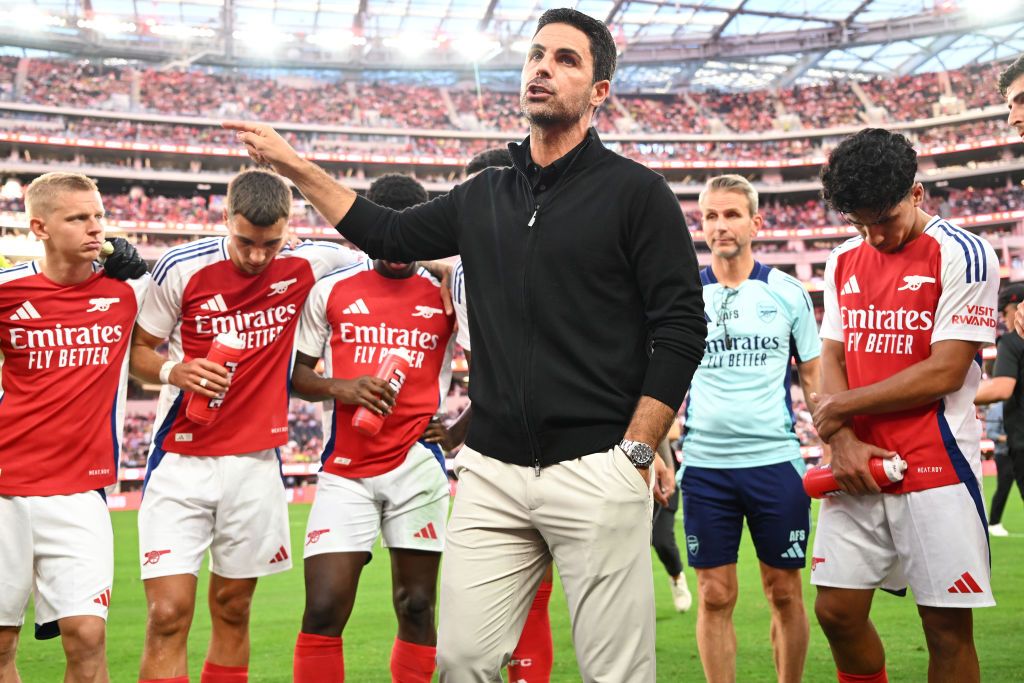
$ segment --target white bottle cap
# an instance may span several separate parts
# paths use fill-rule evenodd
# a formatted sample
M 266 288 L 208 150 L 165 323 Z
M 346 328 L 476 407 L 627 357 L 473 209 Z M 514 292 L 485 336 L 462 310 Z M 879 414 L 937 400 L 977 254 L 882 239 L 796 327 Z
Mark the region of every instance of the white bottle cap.
M 245 350 L 245 344 L 244 340 L 233 332 L 225 332 L 217 335 L 216 342 L 235 350 Z
M 883 459 L 883 468 L 890 482 L 894 483 L 903 480 L 904 474 L 908 467 L 908 463 L 898 455 L 895 455 L 890 458 Z

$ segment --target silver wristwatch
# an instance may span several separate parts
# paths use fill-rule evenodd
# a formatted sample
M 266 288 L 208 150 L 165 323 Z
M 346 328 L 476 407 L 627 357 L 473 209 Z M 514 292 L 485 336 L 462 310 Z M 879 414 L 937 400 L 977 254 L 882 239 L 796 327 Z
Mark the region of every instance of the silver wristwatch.
M 645 469 L 651 467 L 656 455 L 654 450 L 646 443 L 627 440 L 623 439 L 620 443 L 619 446 L 635 467 Z

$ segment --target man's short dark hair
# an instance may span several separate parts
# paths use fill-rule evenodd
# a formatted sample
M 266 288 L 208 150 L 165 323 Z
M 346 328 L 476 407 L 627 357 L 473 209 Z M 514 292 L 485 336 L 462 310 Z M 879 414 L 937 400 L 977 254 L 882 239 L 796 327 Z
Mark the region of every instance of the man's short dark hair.
M 874 212 L 881 216 L 902 201 L 913 188 L 917 171 L 917 153 L 907 138 L 901 134 L 877 128 L 867 128 L 843 140 L 829 155 L 828 160 L 821 172 L 822 196 L 831 207 L 840 213 L 852 213 L 861 211 Z
M 1020 304 L 1024 299 L 1024 283 L 1012 283 L 1003 287 L 998 294 L 998 309 L 999 313 L 1003 313 L 1008 305 L 1013 304 Z
M 1024 76 L 1024 54 L 1014 61 L 1004 70 L 1000 73 L 998 81 L 998 86 L 1001 96 L 1005 99 L 1009 88 L 1019 77 Z
M 270 226 L 290 216 L 293 197 L 290 189 L 281 177 L 276 174 L 258 169 L 250 169 L 238 174 L 229 182 L 226 202 L 227 214 L 229 218 L 237 214 L 242 216 L 255 226 L 264 227 Z
M 420 182 L 409 176 L 395 173 L 382 175 L 373 182 L 367 192 L 367 198 L 382 206 L 397 210 L 402 210 L 426 202 L 429 194 Z
M 581 31 L 587 36 L 591 53 L 593 57 L 593 83 L 604 80 L 611 81 L 616 68 L 617 50 L 614 40 L 607 26 L 602 22 L 576 10 L 567 8 L 558 8 L 545 11 L 540 17 L 534 35 L 548 24 L 561 23 L 569 25 Z
M 512 166 L 512 159 L 507 147 L 495 147 L 483 151 L 475 155 L 467 164 L 465 168 L 465 174 L 471 175 L 490 167 L 505 167 Z

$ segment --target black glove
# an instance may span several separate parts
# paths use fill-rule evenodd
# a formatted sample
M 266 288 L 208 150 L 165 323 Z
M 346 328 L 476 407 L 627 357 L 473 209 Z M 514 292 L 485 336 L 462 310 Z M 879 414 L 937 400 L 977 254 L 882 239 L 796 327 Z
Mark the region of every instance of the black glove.
M 146 264 L 133 245 L 124 238 L 113 238 L 106 241 L 114 246 L 113 252 L 103 260 L 104 271 L 109 276 L 122 281 L 139 278 L 146 273 L 148 269 Z

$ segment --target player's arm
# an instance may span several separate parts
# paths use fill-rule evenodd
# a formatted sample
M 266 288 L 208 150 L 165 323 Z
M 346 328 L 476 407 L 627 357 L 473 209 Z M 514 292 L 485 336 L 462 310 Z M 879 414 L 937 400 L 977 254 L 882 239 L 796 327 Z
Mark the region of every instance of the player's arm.
M 1024 353 L 1024 343 L 1020 338 L 1008 333 L 1001 336 L 997 343 L 997 352 L 995 366 L 991 378 L 981 382 L 974 402 L 978 406 L 1009 399 L 1012 395 L 1016 386 L 1022 357 Z
M 418 264 L 429 272 L 440 284 L 440 295 L 442 302 L 444 311 L 446 315 L 451 315 L 454 310 L 454 306 L 451 294 L 451 284 L 453 268 L 451 264 L 441 261 L 425 261 Z
M 968 250 L 952 244 L 943 246 L 940 294 L 934 314 L 929 356 L 878 382 L 827 397 L 820 402 L 815 413 L 815 425 L 841 424 L 854 415 L 884 414 L 906 410 L 930 404 L 961 388 L 982 344 L 994 342 L 995 314 L 999 279 L 998 260 L 992 247 L 986 242 L 972 238 L 980 242 L 973 258 L 968 257 Z M 964 311 L 976 311 L 973 316 L 963 316 Z M 985 272 L 981 273 L 980 264 L 984 264 Z
M 815 425 L 822 424 L 826 432 L 834 432 L 834 427 L 845 422 L 855 415 L 882 414 L 903 411 L 932 403 L 962 387 L 971 364 L 975 361 L 980 346 L 978 342 L 958 340 L 945 340 L 933 343 L 929 357 L 904 369 L 889 377 L 873 384 L 821 397 L 815 413 Z
M 846 492 L 855 495 L 878 493 L 880 489 L 870 473 L 869 464 L 870 457 L 890 457 L 894 454 L 860 441 L 849 424 L 845 421 L 827 436 L 823 436 L 819 428 L 819 434 L 830 448 L 830 463 L 838 485 Z M 830 396 L 848 391 L 848 383 L 846 370 L 845 351 L 843 343 L 832 339 L 822 339 L 820 371 L 820 392 L 813 392 L 808 396 L 819 405 Z
M 185 362 L 174 363 L 165 381 L 185 391 L 193 392 L 210 398 L 214 398 L 228 389 L 230 383 L 227 369 L 202 357 Z M 169 360 L 160 354 L 155 350 L 166 340 L 148 332 L 137 324 L 133 332 L 130 349 L 130 373 L 139 380 L 149 383 L 165 383 L 160 371 Z
M 975 405 L 986 405 L 1000 401 L 1005 401 L 1011 397 L 1016 386 L 1017 380 L 1011 377 L 994 377 L 984 380 L 980 383 L 978 391 L 974 400 Z
M 266 124 L 241 121 L 226 121 L 221 125 L 237 132 L 237 137 L 245 146 L 250 156 L 256 163 L 269 165 L 280 174 L 293 182 L 307 200 L 348 239 L 372 257 L 404 262 L 444 258 L 458 254 L 456 202 L 452 198 L 454 191 L 430 201 L 400 212 L 381 207 L 357 195 L 354 191 L 338 182 L 317 165 L 301 157 L 282 136 Z
M 451 425 L 445 427 L 437 416 L 432 419 L 424 433 L 423 440 L 429 443 L 439 444 L 446 451 L 450 451 L 464 443 L 467 435 L 472 412 L 470 404 L 457 418 Z
M 845 335 L 839 310 L 836 286 L 836 270 L 838 251 L 833 251 L 826 263 L 824 297 L 824 312 L 821 325 L 820 376 L 819 385 L 821 390 L 808 394 L 809 404 L 814 403 L 816 408 L 824 396 L 842 393 L 849 389 L 845 352 Z M 870 473 L 869 462 L 871 456 L 885 457 L 887 453 L 872 445 L 864 443 L 858 439 L 849 423 L 840 423 L 832 433 L 825 432 L 816 420 L 815 426 L 820 438 L 828 447 L 827 455 L 838 485 L 846 492 L 852 494 L 876 493 L 880 490 Z
M 814 398 L 818 393 L 821 387 L 821 364 L 820 357 L 799 363 L 798 362 L 797 367 L 801 388 L 809 411 L 813 413 L 816 406 Z
M 452 434 L 451 428 L 445 426 L 440 415 L 434 415 L 431 419 L 423 435 L 422 440 L 428 443 L 438 444 L 444 451 L 450 451 L 464 442 L 464 432 L 460 441 L 456 434 Z
M 390 385 L 384 380 L 374 376 L 363 376 L 351 379 L 327 378 L 317 373 L 315 369 L 319 359 L 301 352 L 296 352 L 296 359 L 291 378 L 291 385 L 294 393 L 308 401 L 333 400 L 343 404 L 361 406 L 370 410 L 379 415 L 389 415 L 395 403 L 396 394 Z

